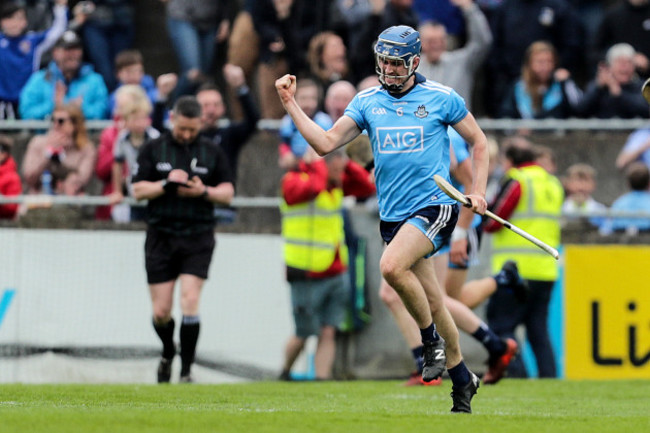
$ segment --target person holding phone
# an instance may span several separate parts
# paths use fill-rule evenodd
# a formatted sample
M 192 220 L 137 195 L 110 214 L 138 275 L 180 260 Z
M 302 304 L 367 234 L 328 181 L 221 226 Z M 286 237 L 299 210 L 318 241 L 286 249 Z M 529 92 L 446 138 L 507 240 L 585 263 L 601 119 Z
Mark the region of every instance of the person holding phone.
M 138 200 L 148 200 L 146 221 L 148 225 L 145 247 L 145 263 L 153 309 L 153 326 L 163 345 L 162 355 L 157 372 L 158 383 L 170 382 L 172 361 L 177 351 L 173 342 L 175 323 L 171 314 L 175 282 L 180 279 L 182 320 L 180 328 L 181 383 L 189 383 L 193 381 L 190 370 L 194 359 L 200 329 L 199 300 L 201 290 L 206 279 L 215 245 L 214 227 L 215 223 L 214 204 L 228 205 L 235 195 L 228 160 L 222 149 L 208 139 L 199 135 L 201 124 L 201 106 L 194 96 L 183 96 L 176 101 L 171 114 L 172 129 L 161 136 L 144 144 L 139 153 L 132 180 L 133 195 Z

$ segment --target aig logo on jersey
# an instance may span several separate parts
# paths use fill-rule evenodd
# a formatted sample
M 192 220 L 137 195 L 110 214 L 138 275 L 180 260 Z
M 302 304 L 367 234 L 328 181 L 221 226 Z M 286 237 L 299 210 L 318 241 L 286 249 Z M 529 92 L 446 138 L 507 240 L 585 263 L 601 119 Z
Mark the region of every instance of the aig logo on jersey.
M 406 153 L 419 152 L 423 151 L 423 127 L 417 126 L 412 127 L 381 127 L 377 128 L 378 147 L 380 153 Z

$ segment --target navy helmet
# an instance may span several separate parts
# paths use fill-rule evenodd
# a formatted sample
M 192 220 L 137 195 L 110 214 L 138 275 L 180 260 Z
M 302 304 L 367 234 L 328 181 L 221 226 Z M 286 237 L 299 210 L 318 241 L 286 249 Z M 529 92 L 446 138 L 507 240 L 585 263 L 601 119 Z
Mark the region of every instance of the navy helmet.
M 409 26 L 402 25 L 390 27 L 382 32 L 379 36 L 374 50 L 376 63 L 376 70 L 379 80 L 384 87 L 391 91 L 400 91 L 409 77 L 415 73 L 414 59 L 420 56 L 421 48 L 421 44 L 419 32 Z M 393 84 L 387 85 L 385 81 L 386 74 L 382 67 L 382 63 L 387 60 L 390 61 L 402 61 L 407 70 L 407 75 L 391 76 L 394 78 L 405 78 L 401 84 Z

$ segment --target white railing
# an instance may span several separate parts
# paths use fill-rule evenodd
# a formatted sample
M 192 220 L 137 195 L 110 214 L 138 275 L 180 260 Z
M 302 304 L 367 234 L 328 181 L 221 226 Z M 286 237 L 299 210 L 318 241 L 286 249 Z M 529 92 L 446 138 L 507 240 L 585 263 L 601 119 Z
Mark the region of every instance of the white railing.
M 54 195 L 20 195 L 16 196 L 0 196 L 0 204 L 7 204 L 16 203 L 30 205 L 66 205 L 89 206 L 102 206 L 109 205 L 110 201 L 108 196 L 76 196 Z M 632 211 L 626 211 L 607 209 L 587 212 L 583 211 L 563 212 L 560 217 L 567 219 L 591 218 L 595 217 L 610 218 L 621 218 L 650 219 L 650 212 Z M 231 206 L 235 208 L 278 208 L 281 200 L 277 197 L 246 197 L 238 196 L 233 198 Z M 133 198 L 129 197 L 125 197 L 123 202 L 130 205 L 141 206 L 145 205 L 147 201 L 137 201 Z

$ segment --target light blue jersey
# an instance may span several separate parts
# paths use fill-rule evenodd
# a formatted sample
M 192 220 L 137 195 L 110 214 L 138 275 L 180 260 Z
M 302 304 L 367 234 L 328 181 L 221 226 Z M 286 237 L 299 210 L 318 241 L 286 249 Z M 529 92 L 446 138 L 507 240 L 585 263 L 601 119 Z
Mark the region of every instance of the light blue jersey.
M 374 155 L 375 173 L 380 216 L 383 221 L 395 222 L 404 220 L 420 209 L 433 205 L 452 204 L 456 203 L 439 189 L 433 178 L 436 173 L 449 181 L 450 158 L 447 128 L 465 118 L 468 112 L 463 99 L 452 89 L 427 79 L 416 73 L 416 86 L 398 99 L 380 86 L 370 88 L 356 95 L 343 114 L 353 119 L 361 130 L 367 130 Z
M 449 127 L 448 132 L 451 143 L 457 162 L 459 165 L 471 156 L 470 153 L 467 142 L 454 129 Z M 471 227 L 477 227 L 481 224 L 482 220 L 481 216 L 476 213 L 472 221 Z M 460 183 L 452 176 L 451 181 L 452 185 L 461 192 L 464 192 L 464 186 Z

